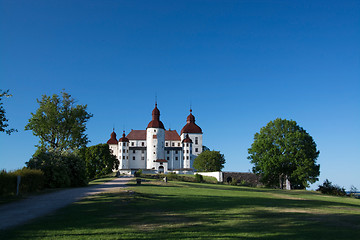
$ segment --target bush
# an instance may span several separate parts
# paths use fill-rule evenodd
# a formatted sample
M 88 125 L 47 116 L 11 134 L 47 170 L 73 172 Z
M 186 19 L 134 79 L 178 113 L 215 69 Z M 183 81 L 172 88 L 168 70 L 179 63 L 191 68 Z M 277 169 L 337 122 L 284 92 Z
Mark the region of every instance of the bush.
M 24 168 L 15 171 L 7 172 L 3 169 L 0 173 L 0 196 L 15 195 L 17 188 L 17 176 L 19 175 L 21 176 L 19 193 L 21 194 L 35 192 L 44 188 L 44 173 L 40 170 L 35 170 Z
M 339 185 L 334 185 L 327 179 L 326 179 L 323 184 L 324 185 L 319 185 L 319 188 L 315 191 L 319 191 L 324 194 L 339 196 L 345 196 L 346 194 L 345 189 L 338 186 Z
M 142 169 L 137 170 L 134 174 L 134 177 L 141 177 L 142 175 Z
M 203 176 L 199 174 L 195 174 L 195 181 L 199 183 L 201 183 L 205 180 L 203 180 Z
M 43 171 L 44 175 L 45 182 L 45 186 L 50 188 L 69 187 L 83 186 L 87 184 L 85 161 L 73 153 L 67 153 L 59 154 L 61 153 L 39 151 L 35 153 L 33 157 L 25 164 L 31 169 L 39 169 Z

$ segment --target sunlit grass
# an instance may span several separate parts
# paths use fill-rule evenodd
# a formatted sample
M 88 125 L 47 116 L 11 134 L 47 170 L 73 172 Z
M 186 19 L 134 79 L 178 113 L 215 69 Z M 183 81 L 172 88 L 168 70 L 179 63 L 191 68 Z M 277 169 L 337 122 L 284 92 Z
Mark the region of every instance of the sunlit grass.
M 0 234 L 0 239 L 151 239 L 231 239 L 235 238 L 248 239 L 350 239 L 360 235 L 360 200 L 344 197 L 325 196 L 315 192 L 303 191 L 288 191 L 258 188 L 239 187 L 226 185 L 173 182 L 166 183 L 154 181 L 149 181 L 137 186 L 134 182 L 130 183 L 128 188 L 115 193 L 109 193 L 92 196 L 24 226 L 18 227 Z

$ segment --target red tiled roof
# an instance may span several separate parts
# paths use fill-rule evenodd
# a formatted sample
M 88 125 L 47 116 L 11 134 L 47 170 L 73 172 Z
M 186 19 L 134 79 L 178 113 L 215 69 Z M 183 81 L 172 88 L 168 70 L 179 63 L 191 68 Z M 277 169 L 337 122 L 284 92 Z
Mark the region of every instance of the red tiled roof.
M 168 141 L 181 141 L 181 139 L 179 135 L 176 130 L 166 130 L 165 133 L 165 140 Z
M 131 131 L 127 136 L 128 139 L 131 140 L 146 140 L 146 130 L 131 130 Z
M 118 142 L 116 138 L 116 134 L 114 131 L 111 133 L 111 137 L 107 142 L 107 144 L 118 144 Z
M 192 114 L 192 110 L 190 108 L 190 113 L 188 117 L 187 118 L 187 124 L 182 128 L 181 133 L 181 134 L 186 133 L 202 133 L 202 129 L 196 124 L 195 123 L 195 118 Z
M 167 160 L 163 159 L 158 159 L 153 162 L 164 162 L 162 163 L 167 162 L 169 162 Z

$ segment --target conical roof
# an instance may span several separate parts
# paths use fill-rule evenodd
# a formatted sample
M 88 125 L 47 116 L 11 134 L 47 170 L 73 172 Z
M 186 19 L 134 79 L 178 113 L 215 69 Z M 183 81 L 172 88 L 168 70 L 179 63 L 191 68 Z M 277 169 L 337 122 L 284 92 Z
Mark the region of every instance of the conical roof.
M 125 132 L 124 130 L 123 133 L 122 138 L 119 139 L 119 142 L 129 142 L 129 140 L 127 137 L 126 139 Z
M 190 109 L 190 113 L 187 118 L 187 124 L 182 128 L 181 133 L 181 134 L 186 133 L 202 133 L 202 129 L 195 123 L 195 118 L 192 114 L 192 109 Z
M 147 128 L 160 128 L 165 129 L 163 124 L 160 120 L 160 112 L 158 108 L 157 107 L 157 103 L 155 103 L 155 107 L 152 112 L 152 121 L 148 124 Z
M 117 144 L 118 142 L 116 138 L 116 133 L 114 131 L 111 133 L 111 137 L 110 138 L 107 142 L 107 144 Z

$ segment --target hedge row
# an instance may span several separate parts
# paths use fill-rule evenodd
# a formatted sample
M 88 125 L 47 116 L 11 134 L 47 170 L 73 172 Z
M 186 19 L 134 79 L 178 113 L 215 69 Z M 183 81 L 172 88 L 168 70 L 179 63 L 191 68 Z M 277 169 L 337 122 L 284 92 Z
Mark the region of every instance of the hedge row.
M 34 170 L 25 168 L 14 171 L 8 172 L 4 170 L 0 170 L 0 196 L 15 195 L 17 190 L 17 176 L 20 175 L 21 177 L 19 193 L 21 194 L 33 192 L 40 190 L 44 188 L 44 173 L 40 170 Z

